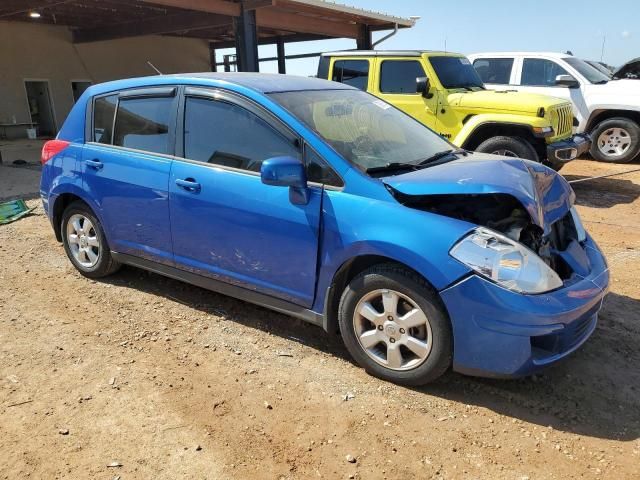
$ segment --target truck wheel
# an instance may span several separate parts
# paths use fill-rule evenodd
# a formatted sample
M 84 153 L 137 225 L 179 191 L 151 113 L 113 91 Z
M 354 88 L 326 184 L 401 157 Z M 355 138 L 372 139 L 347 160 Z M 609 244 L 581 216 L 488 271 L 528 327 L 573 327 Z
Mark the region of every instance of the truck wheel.
M 593 142 L 590 151 L 592 156 L 597 160 L 607 162 L 626 163 L 630 162 L 637 156 L 640 151 L 640 126 L 632 120 L 621 117 L 616 117 L 605 120 L 598 124 L 592 132 L 592 138 Z
M 535 161 L 539 161 L 539 158 L 535 150 L 530 143 L 523 139 L 518 137 L 498 136 L 487 139 L 476 148 L 476 151 L 486 153 L 510 157 L 516 157 Z
M 343 340 L 352 357 L 370 374 L 386 380 L 405 385 L 423 385 L 440 377 L 451 366 L 453 346 L 451 326 L 448 317 L 437 293 L 417 274 L 394 264 L 385 264 L 372 267 L 355 277 L 346 288 L 340 300 L 338 318 Z
M 112 274 L 120 268 L 120 264 L 112 258 L 102 227 L 100 223 L 88 205 L 80 200 L 69 205 L 64 211 L 61 223 L 61 233 L 65 252 L 76 269 L 83 275 L 89 278 L 99 278 Z

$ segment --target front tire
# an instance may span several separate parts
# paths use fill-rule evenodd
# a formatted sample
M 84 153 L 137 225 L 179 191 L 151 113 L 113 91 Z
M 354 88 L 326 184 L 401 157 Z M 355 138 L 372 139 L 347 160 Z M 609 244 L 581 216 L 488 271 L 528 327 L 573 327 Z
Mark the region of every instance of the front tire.
M 640 126 L 632 120 L 621 117 L 616 117 L 605 120 L 596 126 L 592 133 L 592 139 L 593 141 L 590 152 L 593 158 L 599 161 L 614 163 L 628 163 L 635 159 L 640 151 Z
M 514 157 L 526 159 L 539 162 L 539 158 L 535 150 L 531 144 L 525 140 L 519 137 L 497 136 L 488 139 L 481 143 L 476 149 L 477 152 L 487 153 L 509 157 Z
M 446 372 L 452 363 L 453 340 L 450 322 L 439 297 L 430 285 L 416 274 L 402 267 L 391 264 L 384 264 L 367 269 L 352 280 L 344 291 L 340 301 L 338 316 L 340 329 L 345 345 L 356 362 L 372 375 L 396 383 L 406 385 L 422 385 L 433 381 Z
M 65 251 L 72 264 L 81 274 L 89 278 L 99 278 L 112 274 L 120 268 L 120 264 L 113 259 L 100 222 L 87 204 L 79 200 L 69 205 L 63 213 L 61 225 L 61 233 Z

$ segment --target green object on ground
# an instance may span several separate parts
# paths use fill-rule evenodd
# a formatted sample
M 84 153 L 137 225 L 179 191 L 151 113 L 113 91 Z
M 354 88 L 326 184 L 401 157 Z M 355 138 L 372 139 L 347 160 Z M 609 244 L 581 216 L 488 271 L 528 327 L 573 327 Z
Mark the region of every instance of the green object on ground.
M 0 224 L 4 224 L 12 222 L 30 213 L 34 209 L 27 206 L 24 200 L 14 200 L 9 202 L 0 203 Z

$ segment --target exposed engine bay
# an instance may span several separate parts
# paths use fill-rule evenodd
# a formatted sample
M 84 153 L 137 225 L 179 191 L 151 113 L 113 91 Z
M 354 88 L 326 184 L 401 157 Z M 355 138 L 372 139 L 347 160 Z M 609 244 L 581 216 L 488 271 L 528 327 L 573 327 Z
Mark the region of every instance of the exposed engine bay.
M 403 194 L 397 191 L 393 191 L 395 198 L 405 206 L 465 221 L 495 230 L 524 245 L 534 252 L 562 278 L 566 278 L 572 274 L 571 270 L 557 253 L 565 250 L 571 242 L 577 238 L 571 216 L 567 215 L 553 225 L 553 229 L 549 235 L 545 236 L 543 230 L 531 221 L 531 216 L 519 201 L 511 195 L 498 193 L 488 194 L 443 194 L 416 196 Z

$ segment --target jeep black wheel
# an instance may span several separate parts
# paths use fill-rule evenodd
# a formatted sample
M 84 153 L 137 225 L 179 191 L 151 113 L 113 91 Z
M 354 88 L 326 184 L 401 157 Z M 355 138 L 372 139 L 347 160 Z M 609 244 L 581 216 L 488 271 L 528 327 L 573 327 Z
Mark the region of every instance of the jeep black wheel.
M 451 325 L 445 310 L 436 292 L 421 277 L 406 269 L 390 263 L 370 268 L 357 276 L 349 283 L 342 296 L 339 307 L 339 324 L 344 343 L 355 360 L 369 373 L 380 378 L 404 385 L 420 385 L 428 383 L 440 377 L 451 365 L 453 348 Z
M 476 148 L 476 151 L 509 157 L 513 157 L 522 158 L 535 161 L 539 161 L 539 158 L 535 150 L 531 144 L 525 140 L 519 137 L 498 136 L 487 139 Z

